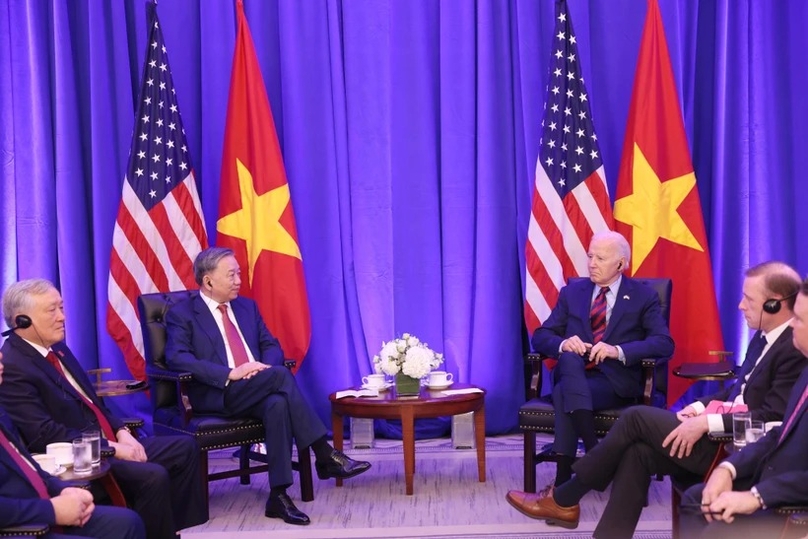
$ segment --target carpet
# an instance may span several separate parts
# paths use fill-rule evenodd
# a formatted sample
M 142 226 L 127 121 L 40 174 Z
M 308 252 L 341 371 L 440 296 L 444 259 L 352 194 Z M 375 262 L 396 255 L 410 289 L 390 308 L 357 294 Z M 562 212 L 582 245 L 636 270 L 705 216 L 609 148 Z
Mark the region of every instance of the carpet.
M 469 539 L 475 538 L 570 539 L 590 538 L 609 493 L 589 493 L 583 502 L 579 529 L 567 531 L 524 516 L 513 509 L 504 498 L 508 490 L 522 488 L 522 457 L 521 436 L 488 437 L 486 445 L 487 482 L 478 483 L 475 450 L 454 450 L 449 439 L 416 441 L 416 466 L 413 497 L 405 495 L 401 441 L 377 440 L 375 448 L 345 451 L 352 457 L 370 461 L 373 466 L 368 472 L 346 481 L 343 487 L 337 488 L 332 481 L 318 481 L 315 475 L 315 501 L 302 503 L 297 485 L 290 488 L 288 492 L 299 508 L 310 516 L 312 523 L 305 527 L 289 526 L 279 519 L 264 518 L 263 511 L 268 491 L 266 474 L 253 475 L 251 485 L 241 485 L 236 478 L 210 483 L 211 519 L 205 524 L 182 531 L 188 539 L 264 538 L 270 531 L 273 538 L 307 539 L 334 538 L 438 538 Z M 670 484 L 654 481 L 649 496 L 649 503 L 635 535 L 636 539 L 670 539 Z M 235 462 L 228 451 L 211 454 L 211 467 L 234 466 Z M 538 467 L 538 485 L 549 483 L 555 471 L 549 464 Z

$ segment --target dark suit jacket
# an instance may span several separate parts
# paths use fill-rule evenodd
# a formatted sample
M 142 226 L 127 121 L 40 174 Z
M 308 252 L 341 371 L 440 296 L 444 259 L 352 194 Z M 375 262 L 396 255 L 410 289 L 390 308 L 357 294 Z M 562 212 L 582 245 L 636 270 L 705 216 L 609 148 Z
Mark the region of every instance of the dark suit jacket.
M 221 412 L 224 408 L 224 391 L 230 369 L 228 365 L 224 340 L 211 311 L 200 296 L 196 295 L 172 307 L 166 315 L 167 338 L 166 361 L 171 369 L 193 373 L 194 383 L 189 388 L 189 397 L 194 408 L 205 412 Z M 283 366 L 284 356 L 278 340 L 269 332 L 254 301 L 248 298 L 239 297 L 229 303 L 246 342 L 255 360 L 274 366 Z
M 743 396 L 754 420 L 768 421 L 782 421 L 790 393 L 801 373 L 808 364 L 808 360 L 794 346 L 792 340 L 792 328 L 788 327 L 772 345 L 753 371 L 744 389 Z M 712 400 L 727 401 L 735 385 L 743 381 L 737 379 L 735 384 L 731 384 L 714 395 L 698 400 L 706 406 Z M 732 432 L 732 413 L 722 414 L 725 432 Z
M 0 527 L 6 527 L 37 523 L 51 525 L 55 524 L 55 514 L 52 505 L 49 500 L 42 500 L 31 484 L 7 452 L 0 447 Z M 68 484 L 42 471 L 38 464 L 32 460 L 25 446 L 19 438 L 11 420 L 4 410 L 0 407 L 0 427 L 6 436 L 20 451 L 22 455 L 34 465 L 46 485 L 51 496 L 57 496 Z
M 5 367 L 0 395 L 0 403 L 7 411 L 18 428 L 29 450 L 36 452 L 45 452 L 47 444 L 58 441 L 69 441 L 81 436 L 82 431 L 99 428 L 96 416 L 84 403 L 80 395 L 37 350 L 15 334 L 11 334 L 2 347 Z M 96 394 L 86 373 L 64 342 L 51 346 L 55 353 L 60 356 L 64 367 L 105 415 L 115 432 L 123 426 L 123 422 L 112 414 Z
M 788 402 L 783 426 L 770 430 L 762 440 L 746 446 L 743 450 L 734 453 L 726 460 L 734 465 L 737 472 L 735 483 L 736 489 L 743 490 L 756 486 L 763 499 L 770 508 L 785 505 L 803 505 L 808 503 L 808 434 L 807 400 L 799 409 L 795 409 L 808 383 L 808 369 L 805 369 L 795 385 Z M 779 441 L 781 433 L 792 415 L 796 416 L 794 423 L 790 425 L 782 443 Z
M 606 360 L 599 367 L 607 377 L 618 395 L 629 398 L 641 395 L 641 360 L 647 358 L 664 358 L 672 355 L 674 347 L 667 324 L 661 313 L 658 294 L 651 288 L 633 279 L 624 276 L 602 341 L 612 345 L 620 345 L 626 358 L 625 365 L 616 360 Z M 564 339 L 577 335 L 585 342 L 592 343 L 594 339 L 590 319 L 590 313 L 594 283 L 588 280 L 572 282 L 561 289 L 557 304 L 543 325 L 534 332 L 532 342 L 534 350 L 548 356 L 557 357 L 559 348 Z

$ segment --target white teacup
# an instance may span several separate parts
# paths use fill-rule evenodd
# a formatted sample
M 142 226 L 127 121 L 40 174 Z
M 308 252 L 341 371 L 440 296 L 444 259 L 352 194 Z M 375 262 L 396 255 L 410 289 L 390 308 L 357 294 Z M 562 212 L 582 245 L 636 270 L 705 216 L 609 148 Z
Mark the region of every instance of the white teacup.
M 428 381 L 429 386 L 444 386 L 452 382 L 453 378 L 452 373 L 448 373 L 445 371 L 430 371 Z
M 384 374 L 370 374 L 370 375 L 363 377 L 362 380 L 363 385 L 369 388 L 379 388 L 384 387 L 386 381 Z
M 53 474 L 57 469 L 56 458 L 52 455 L 46 454 L 33 454 L 32 457 L 46 473 Z
M 66 465 L 72 465 L 73 461 L 73 454 L 72 443 L 62 442 L 57 442 L 46 445 L 46 451 L 47 455 L 51 455 L 55 458 L 55 462 L 57 466 Z

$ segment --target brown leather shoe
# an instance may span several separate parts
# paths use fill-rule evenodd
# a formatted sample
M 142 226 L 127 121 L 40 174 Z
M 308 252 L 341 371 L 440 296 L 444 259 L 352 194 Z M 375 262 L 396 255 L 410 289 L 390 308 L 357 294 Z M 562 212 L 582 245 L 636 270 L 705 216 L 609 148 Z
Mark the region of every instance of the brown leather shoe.
M 546 496 L 514 490 L 507 493 L 506 499 L 512 506 L 525 515 L 531 518 L 538 519 L 544 519 L 549 525 L 557 525 L 569 529 L 574 529 L 578 527 L 580 514 L 580 506 L 564 507 L 558 505 L 551 495 Z

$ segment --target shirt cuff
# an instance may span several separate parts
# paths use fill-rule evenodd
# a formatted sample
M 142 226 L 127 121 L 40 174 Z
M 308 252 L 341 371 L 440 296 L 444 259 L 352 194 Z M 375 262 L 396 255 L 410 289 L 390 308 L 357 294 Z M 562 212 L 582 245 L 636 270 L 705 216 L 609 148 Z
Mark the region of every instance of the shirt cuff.
M 559 344 L 558 352 L 558 356 L 560 356 L 563 352 L 563 346 L 567 339 L 563 339 L 565 340 L 562 340 L 560 346 Z
M 697 414 L 701 414 L 706 408 L 704 404 L 700 401 L 696 401 L 688 405 L 691 407 L 695 410 Z
M 618 351 L 618 358 L 617 358 L 621 363 L 625 365 L 626 363 L 626 358 L 621 346 L 617 345 L 616 348 Z
M 736 476 L 737 476 L 737 472 L 733 464 L 730 463 L 726 461 L 723 461 L 717 465 L 717 468 L 723 468 L 729 471 L 733 480 L 735 480 Z
M 725 433 L 725 428 L 722 414 L 707 414 L 708 428 L 708 433 Z

